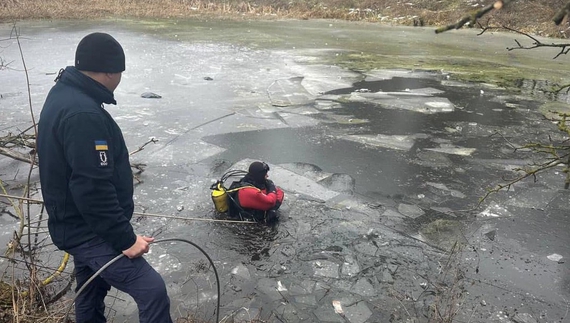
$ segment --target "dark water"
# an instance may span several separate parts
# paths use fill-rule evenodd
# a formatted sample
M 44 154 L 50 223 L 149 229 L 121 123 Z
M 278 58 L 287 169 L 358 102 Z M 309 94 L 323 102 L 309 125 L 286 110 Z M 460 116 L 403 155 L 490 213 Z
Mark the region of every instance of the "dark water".
M 458 109 L 449 113 L 426 114 L 401 109 L 384 109 L 370 102 L 356 102 L 342 103 L 341 108 L 333 110 L 335 114 L 370 120 L 369 123 L 356 125 L 323 123 L 316 127 L 263 130 L 207 136 L 202 140 L 228 149 L 215 157 L 232 162 L 253 156 L 276 164 L 298 162 L 313 164 L 327 172 L 350 174 L 356 181 L 355 193 L 370 197 L 384 196 L 394 197 L 419 193 L 418 184 L 422 182 L 454 181 L 464 189 L 468 185 L 470 190 L 478 190 L 481 183 L 473 178 L 489 177 L 488 170 L 468 166 L 470 158 L 482 159 L 505 158 L 509 153 L 504 150 L 506 138 L 517 134 L 498 135 L 487 129 L 501 130 L 510 127 L 523 131 L 529 122 L 528 113 L 521 113 L 518 109 L 505 107 L 505 103 L 492 99 L 503 92 L 486 89 L 483 96 L 479 87 L 452 87 L 443 85 L 436 75 L 433 79 L 424 79 L 395 77 L 389 80 L 355 83 L 353 87 L 331 91 L 325 94 L 348 94 L 359 89 L 367 89 L 371 91 L 398 92 L 429 87 L 444 91 L 440 96 L 449 99 Z M 459 146 L 477 148 L 472 156 L 447 156 L 456 165 L 470 167 L 470 172 L 455 172 L 453 168 L 436 169 L 417 164 L 418 155 L 427 148 L 435 148 L 442 139 Z M 372 148 L 337 138 L 345 134 L 371 135 L 376 134 L 408 135 L 418 133 L 427 134 L 426 138 L 419 138 L 411 149 L 405 152 L 382 148 Z M 485 129 L 471 135 L 467 133 L 450 133 L 443 128 L 460 124 L 476 123 L 477 129 Z M 530 110 L 536 109 L 538 103 L 529 101 L 520 102 L 513 99 L 513 103 L 522 104 Z

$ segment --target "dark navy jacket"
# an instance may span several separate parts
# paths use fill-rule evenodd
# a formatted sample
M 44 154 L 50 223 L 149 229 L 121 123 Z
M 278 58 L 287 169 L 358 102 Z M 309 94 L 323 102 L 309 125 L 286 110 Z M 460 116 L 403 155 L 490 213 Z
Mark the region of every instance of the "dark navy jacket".
M 37 148 L 39 159 L 39 168 L 42 193 L 46 209 L 49 216 L 48 225 L 52 240 L 57 247 L 64 250 L 77 246 L 97 236 L 101 237 L 109 243 L 118 251 L 126 250 L 136 242 L 136 236 L 130 223 L 134 207 L 133 200 L 133 179 L 129 161 L 129 156 L 121 130 L 109 114 L 103 108 L 103 103 L 116 104 L 112 92 L 99 83 L 72 67 L 67 67 L 49 93 L 42 109 L 38 129 Z

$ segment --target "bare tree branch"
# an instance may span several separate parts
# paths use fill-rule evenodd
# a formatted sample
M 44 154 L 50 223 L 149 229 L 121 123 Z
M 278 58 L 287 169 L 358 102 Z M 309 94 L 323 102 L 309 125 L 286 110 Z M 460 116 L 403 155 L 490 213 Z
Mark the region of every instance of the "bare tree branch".
M 523 35 L 531 39 L 533 42 L 531 46 L 523 46 L 519 41 L 514 39 L 518 46 L 516 47 L 507 47 L 507 50 L 510 51 L 518 49 L 533 49 L 543 47 L 560 48 L 560 52 L 555 56 L 554 55 L 553 59 L 559 58 L 558 57 L 563 54 L 567 54 L 570 50 L 570 43 L 542 43 L 541 41 L 529 34 L 509 27 L 503 25 L 500 28 Z
M 568 54 L 570 51 L 570 43 L 544 43 L 540 41 L 535 37 L 525 32 L 503 25 L 497 26 L 487 25 L 483 25 L 478 22 L 478 26 L 481 28 L 481 32 L 477 35 L 481 35 L 490 30 L 505 30 L 523 35 L 531 39 L 533 42 L 531 46 L 523 46 L 517 39 L 513 39 L 517 45 L 516 47 L 507 47 L 506 49 L 510 51 L 518 49 L 523 49 L 527 50 L 546 47 L 556 48 L 560 48 L 560 51 L 552 58 L 556 60 L 559 56 Z M 561 92 L 566 89 L 568 93 L 570 89 L 570 82 L 569 84 L 557 85 L 551 90 L 546 92 L 557 95 Z
M 510 51 L 518 49 L 523 49 L 527 50 L 532 49 L 545 47 L 556 48 L 560 48 L 560 52 L 552 58 L 555 59 L 564 54 L 565 56 L 570 50 L 570 43 L 544 43 L 528 33 L 503 25 L 497 26 L 483 26 L 479 24 L 482 30 L 478 35 L 481 35 L 490 30 L 505 30 L 523 35 L 531 39 L 533 42 L 531 46 L 523 46 L 519 41 L 515 39 L 517 46 L 515 47 L 507 47 L 506 50 Z
M 16 151 L 7 148 L 1 147 L 0 148 L 0 155 L 4 155 L 5 156 L 10 157 L 16 160 L 28 163 L 32 163 L 31 162 L 30 156 L 26 156 L 26 155 Z
M 562 142 L 555 144 L 549 135 L 549 143 L 545 144 L 539 143 L 529 143 L 515 148 L 515 152 L 522 149 L 529 149 L 535 155 L 545 156 L 540 163 L 535 163 L 524 168 L 518 168 L 513 170 L 522 173 L 514 178 L 503 178 L 504 183 L 496 185 L 495 187 L 488 189 L 485 195 L 479 199 L 478 207 L 481 203 L 491 195 L 505 189 L 508 190 L 515 184 L 527 178 L 531 177 L 536 181 L 536 176 L 540 173 L 562 165 L 562 172 L 566 174 L 563 188 L 568 189 L 570 186 L 570 147 L 568 144 L 568 138 L 570 135 L 570 129 L 567 123 L 568 118 L 570 118 L 570 114 L 562 113 L 558 113 L 560 118 L 558 122 L 558 130 L 564 133 L 567 137 Z
M 469 26 L 474 26 L 480 18 L 484 16 L 493 10 L 498 10 L 503 8 L 512 2 L 514 2 L 517 0 L 498 0 L 492 4 L 485 7 L 481 9 L 466 15 L 454 24 L 452 24 L 442 27 L 436 29 L 435 32 L 437 34 L 453 29 L 460 29 L 469 22 Z
M 131 156 L 143 150 L 145 146 L 151 143 L 155 143 L 158 142 L 158 139 L 157 139 L 153 137 L 153 138 L 150 139 L 138 148 L 135 150 L 129 153 L 129 156 Z
M 13 31 L 16 36 L 15 37 L 15 38 L 17 42 L 21 60 L 23 65 L 25 75 L 26 79 L 28 99 L 29 106 L 32 123 L 34 128 L 34 132 L 37 139 L 37 128 L 34 115 L 32 103 L 30 84 L 29 75 L 28 71 L 24 57 L 20 40 L 20 34 L 17 28 L 16 23 L 14 23 L 13 26 Z

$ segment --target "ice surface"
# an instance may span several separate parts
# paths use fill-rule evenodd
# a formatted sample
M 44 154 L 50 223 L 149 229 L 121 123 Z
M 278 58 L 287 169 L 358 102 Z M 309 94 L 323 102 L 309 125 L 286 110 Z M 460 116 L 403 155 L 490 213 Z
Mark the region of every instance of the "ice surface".
M 408 151 L 414 144 L 417 136 L 413 135 L 388 135 L 378 134 L 376 135 L 350 135 L 343 137 L 344 139 L 368 145 L 375 147 L 380 147 L 392 149 Z
M 315 261 L 312 261 L 311 263 L 314 273 L 315 276 L 320 276 L 334 278 L 339 278 L 339 264 L 326 260 L 319 260 Z
M 358 302 L 356 305 L 347 307 L 345 309 L 345 315 L 349 322 L 352 323 L 365 323 L 369 319 L 372 314 L 372 313 L 369 308 L 366 304 L 365 302 Z

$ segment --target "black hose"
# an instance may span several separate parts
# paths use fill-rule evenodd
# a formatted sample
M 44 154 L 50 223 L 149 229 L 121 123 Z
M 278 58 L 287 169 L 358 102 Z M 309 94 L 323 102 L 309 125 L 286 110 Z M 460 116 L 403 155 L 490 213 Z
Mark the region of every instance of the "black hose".
M 249 172 L 242 170 L 232 170 L 227 172 L 222 176 L 221 180 L 223 184 L 228 178 L 236 176 L 244 176 Z
M 190 241 L 185 239 L 175 238 L 168 238 L 154 241 L 153 243 L 158 243 L 162 242 L 175 241 L 184 242 L 190 244 L 194 246 L 204 254 L 209 261 L 214 271 L 216 279 L 217 285 L 217 292 L 218 296 L 217 299 L 216 318 L 216 322 L 219 322 L 220 302 L 220 283 L 218 274 L 215 266 L 213 262 L 207 253 L 200 247 L 196 244 Z M 86 287 L 90 283 L 104 270 L 112 264 L 124 256 L 125 255 L 121 253 L 108 262 L 103 266 L 88 279 L 76 293 L 72 300 L 72 301 L 67 310 L 62 322 L 66 323 L 69 313 L 77 298 L 80 294 Z
M 210 187 L 211 190 L 219 190 L 221 187 L 224 191 L 228 189 L 224 186 L 226 181 L 230 178 L 233 177 L 241 176 L 241 177 L 245 176 L 248 172 L 243 170 L 230 170 L 223 174 L 220 180 L 212 184 Z

